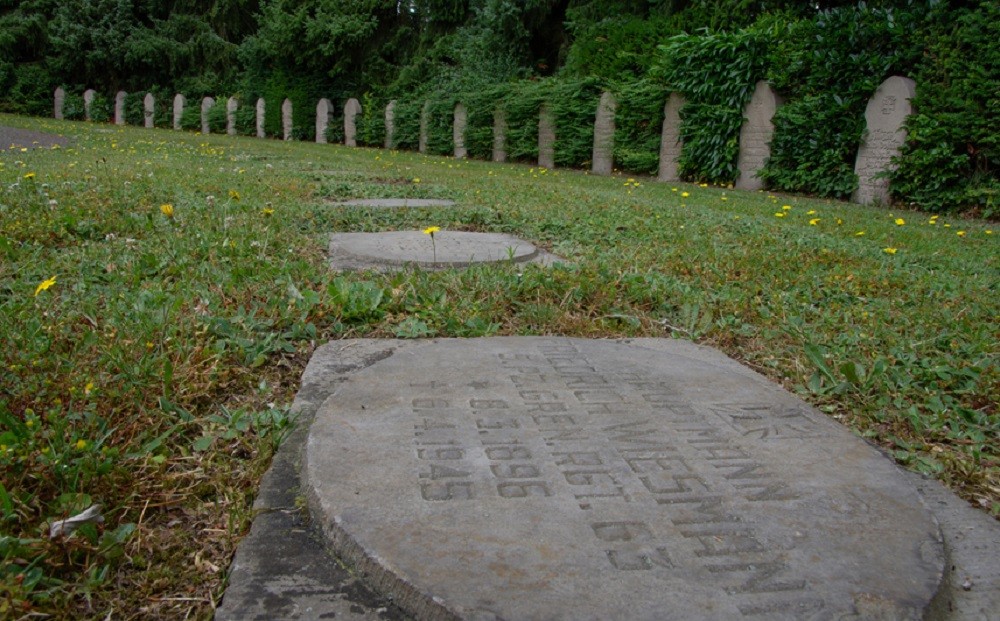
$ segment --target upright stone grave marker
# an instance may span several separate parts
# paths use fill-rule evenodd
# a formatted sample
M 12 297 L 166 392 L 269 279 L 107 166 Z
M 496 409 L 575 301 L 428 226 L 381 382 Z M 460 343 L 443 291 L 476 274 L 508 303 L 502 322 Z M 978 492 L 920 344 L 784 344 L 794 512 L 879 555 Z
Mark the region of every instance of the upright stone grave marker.
M 330 122 L 332 110 L 332 105 L 329 99 L 325 98 L 321 98 L 318 102 L 316 107 L 315 138 L 316 143 L 323 144 L 327 144 L 327 139 L 326 135 Z
M 256 136 L 263 139 L 266 135 L 265 128 L 265 118 L 266 104 L 264 98 L 259 98 L 256 103 Z
M 345 145 L 351 147 L 357 147 L 357 130 L 356 119 L 357 115 L 362 113 L 362 108 L 359 102 L 356 98 L 350 98 L 346 103 L 344 107 L 344 127 Z
M 891 159 L 899 154 L 907 135 L 904 124 L 913 109 L 910 101 L 915 95 L 915 82 L 909 78 L 894 76 L 884 81 L 867 104 L 865 115 L 867 130 L 857 155 L 855 171 L 859 178 L 858 187 L 852 196 L 852 201 L 863 204 L 879 203 L 888 204 L 890 197 L 888 179 L 877 176 L 892 170 Z
M 716 351 L 671 339 L 640 339 L 618 342 L 577 339 L 500 337 L 487 339 L 437 339 L 403 349 L 345 378 L 317 412 L 306 445 L 303 472 L 311 508 L 337 552 L 401 606 L 423 619 L 672 619 L 778 621 L 833 619 L 924 619 L 941 583 L 945 560 L 938 525 L 919 498 L 910 478 L 879 452 L 804 402 Z
M 175 94 L 173 101 L 173 129 L 178 130 L 182 129 L 182 119 L 186 102 L 186 98 L 182 93 Z
M 125 104 L 127 93 L 124 91 L 118 91 L 115 96 L 114 123 L 117 125 L 125 125 Z
M 385 109 L 385 140 L 384 145 L 386 149 L 391 149 L 395 147 L 395 117 L 394 113 L 395 111 L 396 101 L 392 100 L 387 105 Z
M 57 87 L 54 92 L 54 119 L 64 119 L 65 90 L 61 87 Z
M 467 157 L 467 150 L 465 144 L 465 136 L 467 124 L 467 111 L 465 106 L 461 103 L 457 103 L 454 109 L 453 120 L 453 131 L 454 157 L 459 159 Z
M 601 96 L 595 120 L 592 156 L 592 173 L 598 175 L 610 175 L 613 170 L 613 162 L 615 123 L 616 101 L 613 95 L 606 90 Z
M 555 168 L 554 151 L 556 138 L 554 117 L 547 105 L 543 105 L 540 110 L 539 114 L 538 131 L 538 166 L 550 169 Z
M 774 130 L 772 119 L 782 100 L 773 90 L 768 82 L 762 80 L 757 83 L 752 97 L 745 110 L 745 119 L 740 131 L 738 163 L 739 176 L 735 185 L 736 189 L 751 190 L 758 190 L 764 187 L 763 181 L 757 177 L 758 170 L 762 169 L 770 155 L 770 145 Z
M 230 97 L 227 101 L 227 127 L 226 129 L 227 135 L 236 135 L 237 132 L 236 127 L 236 114 L 239 104 L 238 100 L 234 97 Z
M 658 181 L 679 181 L 678 166 L 678 161 L 680 157 L 682 148 L 680 129 L 680 111 L 686 101 L 679 93 L 671 93 L 665 105 L 660 147 Z
M 211 97 L 204 97 L 201 106 L 201 133 L 207 135 L 211 133 L 211 128 L 209 120 L 210 109 L 215 105 L 215 100 Z
M 283 101 L 281 110 L 282 114 L 283 140 L 288 141 L 292 139 L 293 125 L 293 105 L 290 99 L 287 98 Z
M 84 109 L 84 117 L 86 121 L 92 121 L 92 107 L 94 99 L 96 95 L 96 91 L 92 89 L 88 89 L 83 93 Z
M 505 110 L 501 107 L 497 107 L 494 112 L 493 135 L 492 160 L 495 162 L 505 162 L 507 157 L 506 148 L 506 136 L 507 128 Z
M 422 107 L 419 122 L 418 152 L 424 155 L 427 151 L 430 109 L 430 102 L 426 100 Z
M 143 100 L 144 116 L 144 128 L 153 128 L 155 124 L 155 99 L 152 93 L 147 92 Z

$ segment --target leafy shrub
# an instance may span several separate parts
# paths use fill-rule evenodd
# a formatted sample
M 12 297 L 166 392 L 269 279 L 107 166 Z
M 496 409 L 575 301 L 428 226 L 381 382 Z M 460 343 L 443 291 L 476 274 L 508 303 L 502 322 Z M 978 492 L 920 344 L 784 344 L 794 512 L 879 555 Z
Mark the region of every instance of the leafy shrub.
M 419 147 L 420 123 L 420 118 L 424 102 L 420 99 L 397 99 L 394 109 L 394 130 L 393 139 L 395 148 L 415 150 Z
M 207 118 L 209 129 L 211 133 L 225 133 L 227 129 L 227 109 L 225 97 L 216 97 L 212 105 L 207 112 Z
M 950 211 L 973 207 L 981 208 L 987 217 L 997 214 L 997 198 L 1000 193 L 1000 109 L 997 98 L 1000 86 L 1000 6 L 994 2 L 982 1 L 967 9 L 951 9 L 940 6 L 928 16 L 927 25 L 917 43 L 926 49 L 915 74 L 917 93 L 913 102 L 915 113 L 907 121 L 908 138 L 899 159 L 899 168 L 892 174 L 890 187 L 894 196 L 933 211 Z
M 647 79 L 636 81 L 614 83 L 612 91 L 616 98 L 614 164 L 626 171 L 642 174 L 654 174 L 658 171 L 660 143 L 664 113 L 664 107 L 667 94 L 663 86 Z
M 112 119 L 113 109 L 112 102 L 104 95 L 100 93 L 95 93 L 94 97 L 91 103 L 90 110 L 90 117 L 93 122 L 108 122 Z
M 140 126 L 144 126 L 144 102 L 145 92 L 136 92 L 134 93 L 127 93 L 125 97 L 125 123 L 129 125 Z
M 66 92 L 63 109 L 63 115 L 66 120 L 83 120 L 85 116 L 84 101 L 82 95 Z
M 180 120 L 181 128 L 190 131 L 200 131 L 201 127 L 201 102 L 188 99 L 185 104 Z
M 361 99 L 361 113 L 355 117 L 357 132 L 357 141 L 358 145 L 380 147 L 384 145 L 385 135 L 385 110 L 386 104 L 369 93 L 365 93 Z
M 536 161 L 538 157 L 538 121 L 540 109 L 546 98 L 547 81 L 521 81 L 512 83 L 502 99 L 502 104 L 507 126 L 505 146 L 508 158 L 514 161 Z

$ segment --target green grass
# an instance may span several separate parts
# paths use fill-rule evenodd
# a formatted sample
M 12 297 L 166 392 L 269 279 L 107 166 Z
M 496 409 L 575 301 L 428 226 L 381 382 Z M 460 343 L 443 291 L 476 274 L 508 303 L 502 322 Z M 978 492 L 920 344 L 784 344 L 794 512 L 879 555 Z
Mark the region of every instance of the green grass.
M 62 133 L 74 140 L 70 147 L 0 154 L 0 618 L 44 612 L 67 618 L 209 617 L 224 587 L 226 565 L 249 523 L 255 485 L 290 423 L 287 409 L 308 356 L 317 344 L 336 338 L 550 334 L 590 337 L 643 336 L 686 338 L 713 345 L 770 377 L 885 448 L 904 465 L 933 474 L 994 515 L 1000 515 L 999 234 L 989 234 L 991 223 L 853 205 L 687 184 L 664 184 L 393 152 L 0 116 L 0 123 Z M 570 266 L 489 265 L 464 271 L 333 274 L 325 267 L 325 233 L 432 227 L 514 233 L 572 261 Z M 456 208 L 385 210 L 335 207 L 331 199 L 399 196 L 456 199 Z M 73 515 L 95 503 L 103 505 L 104 524 L 86 526 L 66 540 L 46 538 L 47 522 Z

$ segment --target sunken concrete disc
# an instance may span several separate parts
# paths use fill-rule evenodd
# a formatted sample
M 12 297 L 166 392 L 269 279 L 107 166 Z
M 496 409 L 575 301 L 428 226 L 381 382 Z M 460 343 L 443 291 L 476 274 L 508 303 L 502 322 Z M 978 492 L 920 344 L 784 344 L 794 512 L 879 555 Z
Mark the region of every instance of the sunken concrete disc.
M 417 199 L 394 198 L 390 199 L 363 199 L 344 201 L 336 203 L 337 206 L 351 206 L 393 208 L 441 207 L 454 206 L 456 201 L 444 199 Z
M 454 267 L 466 267 L 474 263 L 509 261 L 520 263 L 530 261 L 539 256 L 539 250 L 530 243 L 509 235 L 501 234 L 441 230 L 435 233 L 434 239 L 421 231 L 407 231 L 333 234 L 330 238 L 330 253 L 334 263 L 339 259 L 375 266 L 399 266 L 411 264 L 429 268 Z
M 421 619 L 923 619 L 941 583 L 945 556 L 937 524 L 921 502 L 909 478 L 873 448 L 793 396 L 713 350 L 674 340 L 644 339 L 623 342 L 513 337 L 430 341 L 408 347 L 351 375 L 318 411 L 307 441 L 303 474 L 312 507 L 333 547 L 383 592 Z

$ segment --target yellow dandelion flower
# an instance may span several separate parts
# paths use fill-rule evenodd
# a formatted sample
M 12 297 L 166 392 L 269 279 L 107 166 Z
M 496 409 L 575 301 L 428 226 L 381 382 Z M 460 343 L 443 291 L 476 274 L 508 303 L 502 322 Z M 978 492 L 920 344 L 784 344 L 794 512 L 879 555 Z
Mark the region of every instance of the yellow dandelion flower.
M 885 247 L 887 248 L 883 248 L 883 252 L 890 255 L 893 255 L 897 253 L 897 248 L 891 247 Z
M 776 212 L 774 215 L 777 217 L 782 218 L 786 216 L 787 215 L 783 212 Z
M 27 172 L 23 177 L 24 179 L 29 180 L 34 179 L 36 175 L 34 172 Z
M 440 231 L 440 227 L 436 226 L 432 226 L 423 230 L 423 233 L 426 234 L 433 236 L 434 233 Z
M 817 218 L 815 218 L 809 220 L 809 225 L 814 226 L 815 226 L 819 223 L 821 219 Z
M 780 208 L 784 211 L 790 211 L 792 208 L 792 206 L 788 205 L 784 205 Z
M 902 218 L 899 218 L 895 219 L 895 223 L 898 227 L 899 226 L 905 225 L 905 220 Z
M 967 233 L 963 230 L 959 231 L 957 231 L 956 234 L 961 237 L 964 237 L 966 234 Z
M 75 444 L 75 448 L 79 450 L 83 450 L 87 447 L 87 443 L 84 439 L 79 439 Z
M 94 383 L 92 382 L 88 382 L 85 386 L 84 391 L 86 396 L 88 396 L 93 392 L 94 388 Z
M 50 277 L 52 278 L 47 279 L 42 282 L 37 286 L 34 294 L 36 297 L 43 291 L 47 290 L 56 283 L 56 276 Z
M 235 201 L 240 201 L 241 197 L 237 190 L 229 190 L 228 194 L 229 198 Z
M 412 180 L 412 183 L 417 184 L 421 182 L 420 178 L 416 177 L 415 176 Z
M 865 231 L 859 231 L 855 233 L 855 236 L 863 236 L 865 235 Z
M 806 215 L 814 215 L 817 213 L 816 210 L 809 210 Z
M 690 196 L 690 193 L 685 191 L 681 193 L 682 198 L 686 198 Z
M 987 235 L 992 235 L 993 233 L 993 231 L 988 229 L 983 232 Z
M 172 204 L 161 204 L 159 208 L 162 214 L 168 218 L 172 218 L 174 215 L 174 208 Z
M 272 208 L 264 208 L 263 207 L 262 212 L 264 216 L 271 216 L 276 211 Z

